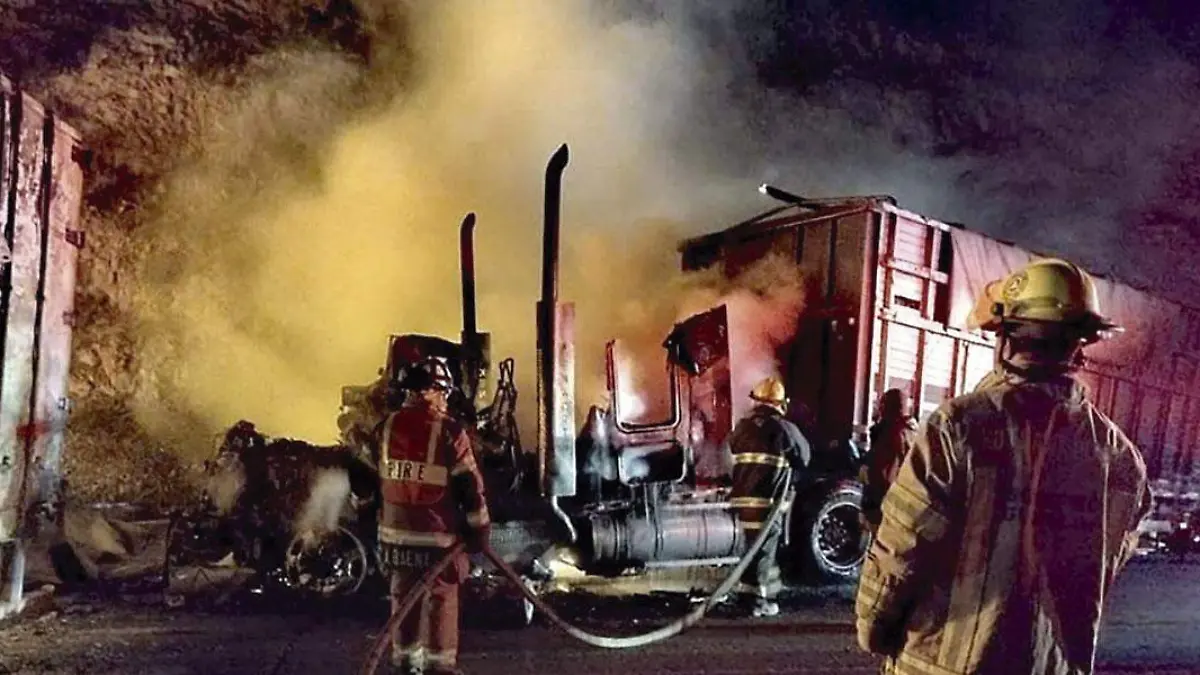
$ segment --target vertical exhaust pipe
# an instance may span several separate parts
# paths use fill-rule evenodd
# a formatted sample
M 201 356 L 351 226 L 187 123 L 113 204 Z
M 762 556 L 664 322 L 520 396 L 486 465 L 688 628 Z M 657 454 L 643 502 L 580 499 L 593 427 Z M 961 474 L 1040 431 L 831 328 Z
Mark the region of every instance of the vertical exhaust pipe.
M 463 349 L 463 359 L 461 365 L 461 383 L 464 394 L 469 401 L 475 403 L 483 381 L 490 367 L 490 334 L 478 333 L 477 320 L 474 236 L 476 214 L 471 212 L 464 217 L 460 229 L 460 262 L 462 305 L 462 325 L 461 342 Z
M 537 307 L 538 395 L 538 444 L 540 483 L 543 496 L 549 497 L 552 506 L 569 529 L 573 538 L 575 534 L 569 520 L 557 505 L 558 497 L 573 496 L 576 492 L 574 390 L 574 347 L 573 343 L 574 307 L 572 303 L 558 303 L 558 292 L 561 224 L 560 220 L 562 176 L 569 160 L 569 148 L 565 143 L 550 157 L 545 174 L 544 220 L 541 298 Z
M 476 213 L 470 212 L 464 218 L 460 227 L 460 261 L 462 304 L 462 331 L 464 342 L 468 342 L 466 337 L 475 335 L 477 331 L 475 269 L 474 232 L 476 221 Z
M 544 303 L 556 303 L 558 298 L 561 219 L 561 195 L 562 177 L 569 160 L 569 150 L 567 144 L 562 144 L 550 159 L 545 172 L 545 187 L 543 221 L 542 291 L 540 300 Z

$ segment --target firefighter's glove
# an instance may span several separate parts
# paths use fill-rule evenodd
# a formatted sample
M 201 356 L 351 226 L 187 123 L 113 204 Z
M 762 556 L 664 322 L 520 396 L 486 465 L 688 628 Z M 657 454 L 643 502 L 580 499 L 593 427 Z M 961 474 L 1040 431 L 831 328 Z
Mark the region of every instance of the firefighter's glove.
M 473 554 L 477 554 L 482 553 L 490 539 L 490 526 L 479 528 L 469 529 L 464 536 L 464 542 L 468 553 Z

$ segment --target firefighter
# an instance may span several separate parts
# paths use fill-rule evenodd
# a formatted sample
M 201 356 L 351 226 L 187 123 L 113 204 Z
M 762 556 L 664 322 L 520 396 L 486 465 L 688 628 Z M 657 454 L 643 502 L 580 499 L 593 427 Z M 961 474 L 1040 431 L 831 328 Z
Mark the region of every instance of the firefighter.
M 811 458 L 810 446 L 796 425 L 783 417 L 788 404 L 784 384 L 777 378 L 769 377 L 757 384 L 749 394 L 755 405 L 749 414 L 738 423 L 730 438 L 730 447 L 733 458 L 731 505 L 736 509 L 748 545 L 757 538 L 776 499 L 784 498 L 784 481 L 789 467 L 798 472 L 806 468 Z M 753 616 L 776 616 L 780 611 L 775 599 L 782 583 L 777 556 L 782 527 L 777 525 L 773 529 L 741 579 L 740 593 L 752 596 L 754 601 Z
M 997 334 L 995 373 L 984 387 L 946 402 L 926 420 L 882 505 L 882 521 L 864 565 L 856 600 L 858 643 L 866 650 L 884 656 L 884 672 L 907 674 L 1088 674 L 1094 670 L 1096 640 L 1105 599 L 1118 573 L 1136 550 L 1138 526 L 1151 507 L 1146 471 L 1140 452 L 1121 430 L 1089 401 L 1075 375 L 1082 349 L 1118 329 L 1102 315 L 1094 282 L 1083 270 L 1062 260 L 1036 260 L 1000 282 L 989 285 L 974 314 L 974 326 Z
M 443 361 L 432 359 L 422 363 L 417 394 L 384 421 L 381 444 L 384 451 L 381 474 L 383 502 L 379 523 L 380 559 L 390 573 L 392 609 L 396 610 L 426 569 L 434 565 L 461 535 L 472 553 L 481 551 L 491 530 L 483 480 L 475 460 L 465 425 L 448 414 L 448 397 L 454 386 L 450 373 Z M 392 663 L 406 673 L 459 673 L 456 666 L 459 635 L 459 586 L 468 571 L 468 557 L 460 553 L 393 633 Z
M 879 421 L 869 429 L 870 447 L 867 460 L 860 474 L 864 487 L 862 502 L 863 519 L 868 529 L 873 533 L 877 530 L 881 516 L 880 508 L 884 495 L 895 478 L 900 465 L 912 444 L 917 425 L 909 412 L 909 397 L 902 390 L 893 388 L 886 391 L 881 397 Z

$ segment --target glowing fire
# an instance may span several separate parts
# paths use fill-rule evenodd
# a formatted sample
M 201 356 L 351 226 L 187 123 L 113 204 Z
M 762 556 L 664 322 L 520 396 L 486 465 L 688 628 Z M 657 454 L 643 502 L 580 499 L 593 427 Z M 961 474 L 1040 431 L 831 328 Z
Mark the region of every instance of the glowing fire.
M 646 390 L 637 385 L 638 377 L 640 373 L 635 353 L 623 354 L 617 350 L 614 354 L 615 361 L 614 365 L 617 371 L 616 393 L 617 402 L 622 418 L 627 420 L 645 421 L 649 407 L 646 398 Z
M 770 256 L 751 266 L 732 280 L 697 276 L 692 284 L 684 290 L 676 306 L 674 323 L 724 304 L 728 312 L 730 361 L 733 413 L 736 419 L 749 410 L 748 392 L 762 378 L 781 375 L 777 352 L 793 336 L 804 302 L 803 284 L 796 265 L 783 256 Z M 665 418 L 669 410 L 669 383 L 665 378 L 664 353 L 659 342 L 644 341 L 631 345 L 619 342 L 614 352 L 618 403 L 622 418 L 627 421 L 647 422 Z

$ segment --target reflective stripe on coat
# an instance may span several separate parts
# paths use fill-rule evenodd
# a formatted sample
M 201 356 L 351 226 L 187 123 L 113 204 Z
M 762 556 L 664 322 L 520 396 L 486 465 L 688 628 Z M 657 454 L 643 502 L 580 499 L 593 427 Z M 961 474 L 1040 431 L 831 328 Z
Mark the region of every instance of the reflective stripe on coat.
M 414 396 L 414 400 L 389 416 L 383 426 L 380 474 L 383 500 L 378 532 L 381 543 L 389 545 L 445 548 L 451 546 L 466 528 L 477 531 L 487 530 L 490 524 L 483 479 L 476 462 L 468 434 L 463 425 L 423 398 Z
M 856 601 L 858 640 L 864 649 L 890 657 L 885 672 L 926 675 L 1003 674 L 1088 674 L 1094 670 L 1095 648 L 1105 595 L 1136 547 L 1138 525 L 1152 506 L 1142 455 L 1117 426 L 1086 400 L 1082 386 L 1069 378 L 1037 384 L 1009 375 L 990 378 L 987 386 L 946 403 L 925 422 L 882 505 L 882 523 L 864 565 Z
M 805 468 L 811 457 L 809 445 L 797 428 L 776 410 L 766 406 L 759 406 L 738 423 L 730 437 L 729 443 L 733 458 L 731 504 L 737 512 L 742 526 L 749 531 L 747 536 L 754 536 L 764 523 L 776 498 L 781 494 L 781 484 L 790 465 L 798 470 Z

